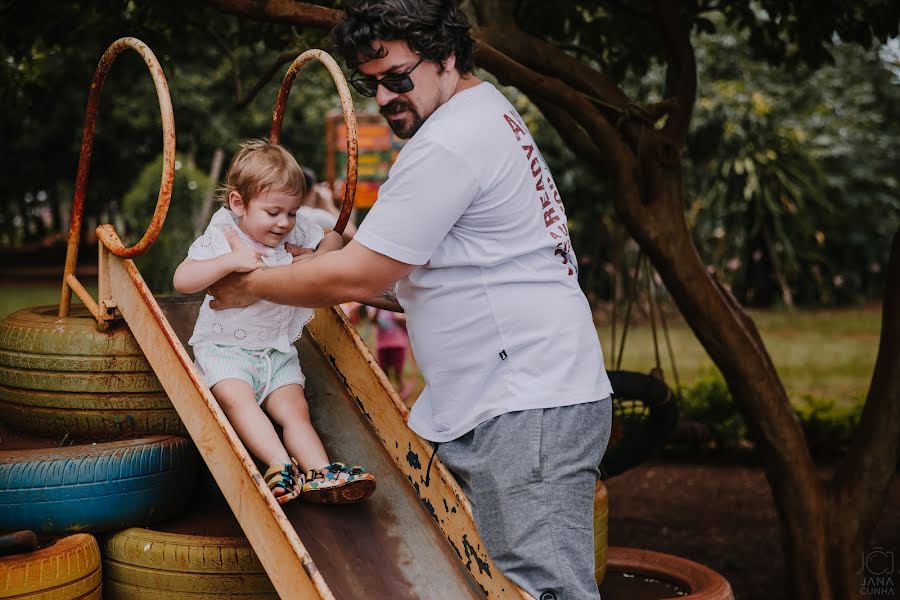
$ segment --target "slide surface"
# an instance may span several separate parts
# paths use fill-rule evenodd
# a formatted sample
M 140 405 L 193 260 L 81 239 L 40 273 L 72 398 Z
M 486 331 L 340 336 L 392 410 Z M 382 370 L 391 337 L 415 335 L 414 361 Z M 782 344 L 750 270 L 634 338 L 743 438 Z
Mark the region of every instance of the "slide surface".
M 377 477 L 378 487 L 372 498 L 355 506 L 319 506 L 296 501 L 280 507 L 269 492 L 258 469 L 196 370 L 185 342 L 189 337 L 199 309 L 198 299 L 167 298 L 157 302 L 133 263 L 101 250 L 99 295 L 101 307 L 116 308 L 128 325 L 203 458 L 229 507 L 282 599 L 419 598 L 423 599 L 524 598 L 523 593 L 495 568 L 481 544 L 468 502 L 451 475 L 436 458 L 428 469 L 432 446 L 405 427 L 408 411 L 341 310 L 320 308 L 297 344 L 307 380 L 307 391 L 313 422 L 333 460 L 363 465 Z
M 450 555 L 453 551 L 403 475 L 373 433 L 334 369 L 307 334 L 297 344 L 302 368 L 307 378 L 306 392 L 314 424 L 332 460 L 363 465 L 377 477 L 377 491 L 368 501 L 357 505 L 329 506 L 293 501 L 282 508 L 336 598 L 448 599 L 481 598 L 482 594 L 457 559 Z M 179 338 L 185 343 L 190 336 L 199 306 L 199 302 L 162 299 L 160 306 Z

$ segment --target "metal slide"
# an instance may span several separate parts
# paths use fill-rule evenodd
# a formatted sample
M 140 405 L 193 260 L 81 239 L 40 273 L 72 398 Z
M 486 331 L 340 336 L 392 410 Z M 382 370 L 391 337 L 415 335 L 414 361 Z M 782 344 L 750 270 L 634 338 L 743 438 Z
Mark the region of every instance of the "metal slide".
M 282 598 L 410 598 L 454 600 L 468 598 L 522 598 L 522 592 L 495 569 L 483 549 L 461 490 L 436 458 L 427 473 L 431 446 L 406 428 L 407 411 L 360 338 L 339 309 L 320 309 L 298 343 L 314 423 L 331 456 L 363 464 L 379 479 L 374 497 L 356 506 L 320 506 L 297 501 L 278 506 L 263 481 L 262 476 L 197 372 L 182 341 L 188 339 L 200 305 L 197 300 L 172 298 L 158 303 L 146 286 L 132 260 L 114 257 L 106 247 L 112 228 L 101 230 L 101 291 L 101 305 L 116 308 L 128 324 L 193 439 L 229 505 Z
M 319 309 L 299 345 L 314 421 L 331 457 L 365 465 L 379 480 L 374 496 L 361 505 L 337 507 L 310 506 L 298 501 L 279 507 L 260 473 L 206 385 L 193 368 L 193 362 L 182 341 L 188 338 L 198 311 L 197 301 L 157 302 L 132 261 L 153 244 L 162 228 L 171 196 L 175 159 L 174 116 L 165 78 L 153 52 L 136 38 L 122 38 L 113 43 L 100 59 L 90 89 L 77 174 L 59 312 L 60 317 L 68 316 L 74 291 L 104 330 L 114 318 L 124 317 L 281 598 L 287 600 L 349 598 L 431 599 L 520 598 L 525 595 L 496 569 L 484 551 L 463 493 L 437 459 L 429 467 L 432 446 L 406 428 L 408 411 L 341 310 Z M 112 225 L 100 225 L 96 231 L 99 243 L 98 300 L 91 297 L 75 274 L 94 129 L 103 83 L 113 60 L 126 49 L 140 53 L 155 83 L 163 125 L 163 169 L 156 209 L 146 232 L 134 246 L 125 247 Z M 300 68 L 312 59 L 323 61 L 338 85 L 347 125 L 348 165 L 343 208 L 335 230 L 342 230 L 351 209 L 356 180 L 356 125 L 347 85 L 335 61 L 318 49 L 302 53 L 289 68 L 277 100 L 270 139 L 277 142 L 289 90 Z

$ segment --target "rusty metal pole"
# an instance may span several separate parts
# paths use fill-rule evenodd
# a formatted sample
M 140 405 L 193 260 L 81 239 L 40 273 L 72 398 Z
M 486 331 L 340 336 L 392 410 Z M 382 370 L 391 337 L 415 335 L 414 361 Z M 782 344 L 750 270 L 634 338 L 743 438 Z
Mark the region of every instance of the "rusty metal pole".
M 59 311 L 59 317 L 67 317 L 70 311 L 72 290 L 68 278 L 74 275 L 78 252 L 87 180 L 89 171 L 96 120 L 102 88 L 111 64 L 120 53 L 127 49 L 132 49 L 141 55 L 150 71 L 156 90 L 162 119 L 163 133 L 163 168 L 157 205 L 149 226 L 141 240 L 131 248 L 125 248 L 119 241 L 117 247 L 109 249 L 116 255 L 125 258 L 132 258 L 145 252 L 155 241 L 164 222 L 171 196 L 175 161 L 175 135 L 173 111 L 166 78 L 153 52 L 140 40 L 128 37 L 118 39 L 110 45 L 101 58 L 94 75 L 89 92 L 73 201 Z
M 270 140 L 273 144 L 279 142 L 284 113 L 288 97 L 294 81 L 301 68 L 312 60 L 318 60 L 326 66 L 336 85 L 341 101 L 347 133 L 347 170 L 342 207 L 334 230 L 342 234 L 349 219 L 356 191 L 358 168 L 358 136 L 356 119 L 351 96 L 344 76 L 339 66 L 329 54 L 319 49 L 312 49 L 304 52 L 295 59 L 284 76 L 275 105 Z

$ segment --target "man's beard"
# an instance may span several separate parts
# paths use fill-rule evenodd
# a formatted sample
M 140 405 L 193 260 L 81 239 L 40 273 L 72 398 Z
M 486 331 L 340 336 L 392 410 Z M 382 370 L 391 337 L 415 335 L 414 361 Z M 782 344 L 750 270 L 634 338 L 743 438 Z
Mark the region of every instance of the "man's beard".
M 409 139 L 415 134 L 425 121 L 414 107 L 410 103 L 399 100 L 394 100 L 380 108 L 380 113 L 384 116 L 395 135 L 402 139 Z M 393 120 L 387 119 L 388 116 L 399 113 L 406 111 L 411 115 L 412 119 L 407 127 L 404 120 Z

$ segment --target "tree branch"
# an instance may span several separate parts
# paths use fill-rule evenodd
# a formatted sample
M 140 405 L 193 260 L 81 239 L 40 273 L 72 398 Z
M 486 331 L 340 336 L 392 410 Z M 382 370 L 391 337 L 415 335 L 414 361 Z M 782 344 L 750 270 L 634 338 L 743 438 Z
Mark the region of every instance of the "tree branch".
M 243 108 L 249 104 L 269 81 L 275 76 L 281 66 L 297 57 L 302 52 L 298 50 L 284 52 L 279 55 L 265 71 L 254 86 L 250 89 L 246 95 L 236 98 L 235 106 L 239 109 Z
M 578 122 L 600 151 L 599 158 L 612 168 L 624 168 L 629 151 L 614 127 L 608 122 L 588 98 L 558 79 L 538 73 L 516 61 L 480 39 L 476 39 L 476 61 L 482 66 L 498 77 L 501 83 L 515 86 L 537 102 L 547 102 L 574 115 L 579 115 Z
M 598 98 L 609 105 L 617 107 L 622 111 L 630 104 L 630 100 L 613 81 L 604 74 L 565 52 L 557 46 L 522 31 L 512 19 L 513 11 L 513 3 L 508 0 L 479 0 L 476 4 L 480 23 L 489 23 L 491 27 L 481 26 L 478 30 L 476 37 L 518 62 L 527 65 L 532 70 L 557 78 L 577 90 Z
M 219 11 L 233 15 L 265 21 L 291 23 L 299 25 L 330 29 L 341 19 L 341 11 L 303 2 L 292 0 L 207 0 L 208 4 Z
M 597 145 L 574 118 L 566 111 L 559 108 L 551 102 L 538 97 L 534 102 L 570 148 L 582 160 L 597 164 L 604 164 L 604 158 Z
M 685 144 L 696 98 L 697 88 L 697 70 L 693 47 L 690 40 L 688 28 L 679 13 L 679 6 L 671 0 L 655 0 L 654 4 L 665 45 L 668 60 L 666 97 L 675 97 L 677 104 L 671 112 L 663 130 L 679 148 Z

